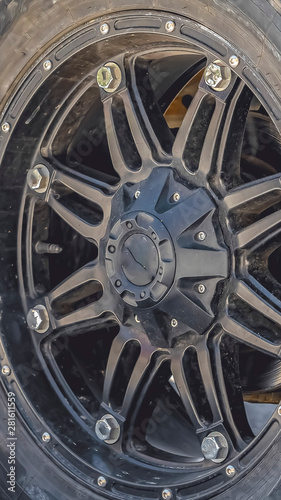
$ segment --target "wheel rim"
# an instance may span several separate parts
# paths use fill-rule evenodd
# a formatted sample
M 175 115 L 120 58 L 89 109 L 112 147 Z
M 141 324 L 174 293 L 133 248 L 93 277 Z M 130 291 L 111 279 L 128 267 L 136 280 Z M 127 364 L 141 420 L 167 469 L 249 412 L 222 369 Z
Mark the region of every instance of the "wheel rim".
M 230 86 L 222 92 L 211 91 L 203 77 L 175 138 L 163 117 L 168 88 L 155 103 L 147 68 L 158 37 L 153 34 L 152 46 L 125 59 L 116 53 L 95 65 L 85 81 L 69 85 L 68 100 L 66 89 L 61 90 L 62 112 L 49 117 L 48 125 L 34 119 L 36 96 L 21 109 L 14 121 L 4 162 L 20 139 L 27 136 L 26 125 L 40 130 L 35 149 L 27 145 L 18 174 L 25 182 L 24 167 L 46 166 L 50 180 L 40 193 L 26 184 L 21 209 L 18 253 L 19 275 L 25 312 L 44 306 L 48 322 L 40 332 L 30 332 L 39 380 L 49 393 L 51 387 L 63 408 L 60 415 L 71 415 L 74 421 L 60 430 L 58 442 L 65 441 L 57 456 L 66 454 L 71 440 L 80 442 L 78 455 L 92 468 L 112 479 L 106 485 L 108 494 L 118 495 L 125 491 L 137 495 L 131 486 L 135 481 L 147 489 L 152 481 L 156 492 L 168 485 L 173 493 L 188 497 L 188 487 L 201 471 L 207 478 L 216 471 L 216 488 L 222 489 L 220 467 L 203 460 L 199 444 L 214 429 L 227 437 L 230 450 L 223 469 L 231 462 L 240 473 L 239 455 L 257 442 L 247 419 L 238 367 L 242 344 L 277 359 L 275 389 L 279 388 L 280 318 L 278 293 L 269 298 L 277 281 L 255 265 L 265 259 L 264 245 L 272 239 L 270 257 L 278 246 L 280 173 L 249 181 L 247 169 L 239 170 L 246 121 L 253 96 L 252 92 L 233 71 Z M 67 150 L 64 135 L 74 122 L 64 124 L 74 106 L 89 91 L 103 104 L 109 152 L 105 176 L 100 166 L 94 173 L 90 169 L 81 136 L 73 134 L 71 151 L 75 158 L 77 170 L 73 172 L 73 157 L 63 163 Z M 83 332 L 92 348 L 87 332 L 92 332 L 97 345 L 95 349 L 97 368 L 92 384 L 88 373 L 83 379 L 92 394 L 92 409 L 83 393 L 75 397 L 76 383 L 67 376 L 69 365 L 64 349 L 80 354 L 76 334 Z M 97 87 L 93 78 L 100 66 L 112 60 L 122 69 L 118 88 L 111 93 Z M 121 439 L 109 446 L 97 440 L 94 423 L 108 413 L 115 417 L 121 429 Z M 14 336 L 8 343 L 6 353 L 13 368 L 12 377 L 21 382 L 30 401 L 40 397 L 30 382 L 31 375 L 19 370 Z M 193 50 L 189 78 L 216 57 L 202 50 L 202 37 L 197 52 Z M 58 420 L 52 413 L 46 418 L 47 397 L 40 412 L 51 432 L 54 444 Z M 191 51 L 171 38 L 176 63 L 191 57 Z M 66 254 L 60 234 L 66 231 L 66 224 L 71 227 L 68 237 L 75 255 Z M 87 441 L 107 466 L 84 454 Z M 57 247 L 33 251 L 39 240 L 55 242 Z M 63 79 L 79 59 L 73 55 L 72 62 L 64 61 Z M 155 425 L 160 428 L 163 420 L 169 443 L 157 435 Z M 116 467 L 121 462 L 125 472 L 121 481 L 115 481 Z M 10 301 L 17 306 L 18 322 L 25 329 L 17 298 Z M 173 36 L 187 35 L 182 20 Z M 81 375 L 89 360 L 83 363 L 80 358 L 75 360 Z M 186 426 L 189 432 L 184 454 L 181 445 Z M 55 71 L 41 84 L 47 89 L 48 78 L 57 84 Z M 160 35 L 157 51 L 162 52 L 161 43 L 167 43 L 166 35 Z M 57 60 L 62 48 L 49 56 L 51 61 Z M 165 31 L 165 15 L 160 25 L 153 29 Z M 101 131 L 95 142 L 100 146 L 104 138 Z M 7 174 L 3 174 L 3 194 L 7 186 Z M 6 120 L 13 121 L 13 111 L 8 111 Z M 179 473 L 172 464 L 180 464 L 184 471 Z M 77 429 L 82 428 L 83 439 L 78 438 Z M 174 436 L 175 423 L 182 430 Z M 83 121 L 82 138 L 88 133 Z M 269 424 L 262 432 L 270 434 Z M 86 62 L 88 57 L 87 49 L 83 49 Z M 152 466 L 148 473 L 145 462 Z M 145 38 L 140 34 L 140 46 Z M 154 95 L 159 88 L 154 83 Z M 165 463 L 165 475 L 160 471 Z M 65 222 L 56 225 L 58 218 Z M 175 97 L 180 87 L 172 92 Z M 144 88 L 144 99 L 139 91 Z

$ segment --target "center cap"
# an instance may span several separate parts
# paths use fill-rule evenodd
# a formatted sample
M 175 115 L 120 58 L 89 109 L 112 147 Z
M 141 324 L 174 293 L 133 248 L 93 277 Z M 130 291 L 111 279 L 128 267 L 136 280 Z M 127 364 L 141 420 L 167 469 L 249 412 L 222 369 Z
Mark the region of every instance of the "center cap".
M 115 223 L 111 231 L 105 255 L 107 273 L 114 287 L 124 301 L 134 306 L 143 307 L 150 306 L 160 301 L 172 285 L 175 271 L 175 256 L 174 247 L 169 233 L 161 220 L 150 213 L 142 212 L 131 212 Z
M 145 234 L 137 233 L 129 237 L 124 243 L 121 252 L 121 265 L 124 274 L 131 283 L 138 286 L 144 286 L 149 284 L 154 280 L 158 270 L 159 262 L 158 251 L 153 241 Z

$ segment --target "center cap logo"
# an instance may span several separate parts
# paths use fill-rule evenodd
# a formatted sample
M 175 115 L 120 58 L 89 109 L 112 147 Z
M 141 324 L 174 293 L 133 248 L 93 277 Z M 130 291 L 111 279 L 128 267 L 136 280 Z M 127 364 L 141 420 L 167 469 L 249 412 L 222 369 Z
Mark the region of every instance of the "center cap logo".
M 124 274 L 131 283 L 138 286 L 144 286 L 149 284 L 154 280 L 158 270 L 159 262 L 158 250 L 152 240 L 147 236 L 139 232 L 128 237 L 124 243 L 121 253 L 121 265 Z

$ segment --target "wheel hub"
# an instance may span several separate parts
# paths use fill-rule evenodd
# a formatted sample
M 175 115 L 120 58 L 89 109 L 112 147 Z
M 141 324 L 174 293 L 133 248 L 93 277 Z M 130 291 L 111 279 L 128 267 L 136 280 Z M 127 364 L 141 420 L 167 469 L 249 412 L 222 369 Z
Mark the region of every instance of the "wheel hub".
M 130 199 L 123 213 L 117 221 L 113 219 L 106 250 L 106 266 L 107 274 L 115 290 L 127 304 L 147 310 L 145 315 L 153 315 L 151 308 L 159 304 L 160 315 L 164 314 L 172 315 L 177 303 L 179 304 L 179 317 L 183 317 L 183 325 L 177 329 L 179 334 L 186 326 L 186 320 L 189 316 L 189 325 L 202 333 L 215 316 L 211 306 L 218 281 L 228 275 L 228 258 L 216 217 L 216 207 L 209 194 L 201 188 L 190 189 L 175 178 L 171 169 L 163 167 L 152 171 L 148 178 L 140 183 L 140 197 L 134 197 L 135 187 L 122 186 L 115 196 L 120 206 L 120 197 Z M 206 241 L 197 239 L 198 231 L 207 235 Z M 175 191 L 178 195 L 176 202 L 174 195 Z M 190 316 L 194 318 L 190 325 Z M 206 260 L 202 266 L 201 259 Z

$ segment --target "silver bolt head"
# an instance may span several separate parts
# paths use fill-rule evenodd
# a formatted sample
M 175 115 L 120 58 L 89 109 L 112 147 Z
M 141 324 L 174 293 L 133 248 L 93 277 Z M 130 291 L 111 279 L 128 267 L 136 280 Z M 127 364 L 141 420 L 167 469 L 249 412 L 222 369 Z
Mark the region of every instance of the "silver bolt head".
M 240 63 L 240 59 L 236 55 L 232 55 L 229 59 L 229 63 L 232 68 L 236 68 L 239 64 Z
M 32 329 L 37 330 L 38 330 L 43 322 L 43 319 L 40 311 L 36 309 L 32 309 L 30 312 L 30 325 Z
M 109 440 L 111 435 L 112 428 L 110 424 L 108 423 L 107 419 L 103 418 L 103 419 L 98 421 L 95 428 L 96 432 L 97 435 L 100 440 L 105 441 Z
M 208 86 L 212 88 L 217 91 L 221 91 L 226 89 L 229 85 L 231 81 L 231 70 L 224 62 L 217 60 L 207 66 L 204 72 L 204 78 Z
M 175 29 L 175 23 L 172 21 L 170 20 L 166 22 L 165 27 L 166 31 L 170 33 L 174 31 Z
M 97 80 L 98 86 L 106 92 L 111 93 L 116 91 L 121 84 L 122 76 L 121 69 L 116 63 L 112 62 L 108 62 L 102 67 L 98 70 L 97 75 Z
M 4 365 L 2 368 L 2 374 L 5 376 L 9 376 L 11 374 L 11 370 L 9 366 L 8 365 Z
M 215 85 L 215 82 L 213 78 L 208 78 L 207 80 L 207 84 L 212 87 L 213 86 Z
M 230 465 L 226 467 L 226 472 L 227 476 L 231 478 L 235 476 L 236 472 L 235 468 L 231 465 Z
M 201 450 L 203 455 L 205 459 L 210 460 L 216 463 L 222 463 L 226 459 L 228 455 L 229 449 L 228 443 L 226 439 L 221 433 L 217 432 L 212 432 L 206 437 L 204 439 L 201 446 Z
M 101 487 L 105 487 L 107 484 L 107 480 L 102 476 L 100 476 L 97 481 L 98 485 Z
M 196 288 L 198 293 L 203 294 L 206 292 L 206 287 L 205 285 L 201 283 L 202 284 L 198 284 Z
M 108 414 L 101 418 L 96 424 L 95 429 L 96 434 L 99 439 L 107 444 L 113 444 L 117 442 L 120 436 L 120 427 L 116 419 L 112 415 Z
M 4 133 L 8 133 L 10 130 L 10 124 L 7 122 L 6 122 L 2 124 L 2 130 Z
M 107 23 L 103 23 L 100 27 L 100 30 L 101 34 L 105 35 L 108 34 L 108 33 L 110 29 L 109 25 Z
M 45 62 L 44 60 L 43 67 L 45 71 L 49 71 L 51 70 L 53 65 L 51 61 L 50 60 L 46 60 Z
M 50 178 L 50 174 L 49 171 L 45 165 L 41 164 L 39 164 L 34 168 L 28 171 L 27 177 L 27 181 L 29 188 L 38 193 L 43 194 L 47 190 L 49 183 Z
M 27 323 L 29 327 L 30 328 L 35 331 L 39 333 L 46 333 L 46 332 L 49 328 L 49 318 L 48 313 L 46 309 L 43 305 L 38 305 L 29 311 L 27 317 Z
M 110 68 L 106 66 L 104 66 L 98 70 L 97 76 L 97 80 L 99 87 L 107 90 L 112 82 L 113 82 L 113 75 Z
M 172 491 L 170 489 L 166 488 L 162 491 L 162 498 L 165 500 L 171 500 L 172 498 Z
M 140 194 L 141 194 L 140 191 L 141 190 L 137 190 L 134 195 L 134 196 L 136 199 L 139 198 Z
M 137 315 L 135 315 L 134 318 L 137 323 L 140 323 L 140 321 Z
M 172 327 L 176 327 L 178 324 L 178 322 L 174 317 L 171 321 L 171 325 Z
M 44 432 L 42 436 L 42 441 L 46 443 L 49 443 L 51 441 L 51 437 L 49 433 L 48 432 Z
M 180 199 L 180 194 L 177 192 L 173 194 L 172 198 L 174 202 L 178 202 Z
M 203 231 L 201 231 L 197 233 L 195 237 L 196 240 L 200 241 L 204 241 L 206 238 L 206 233 Z
M 206 82 L 208 83 L 208 85 L 214 88 L 223 80 L 221 69 L 217 64 L 212 63 L 207 66 L 207 67 L 204 74 Z
M 281 406 L 279 406 L 278 411 L 278 415 L 281 416 Z

